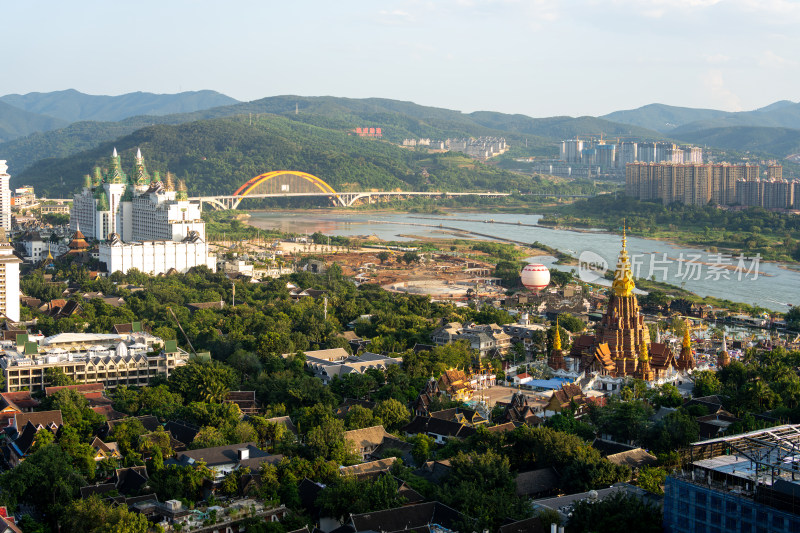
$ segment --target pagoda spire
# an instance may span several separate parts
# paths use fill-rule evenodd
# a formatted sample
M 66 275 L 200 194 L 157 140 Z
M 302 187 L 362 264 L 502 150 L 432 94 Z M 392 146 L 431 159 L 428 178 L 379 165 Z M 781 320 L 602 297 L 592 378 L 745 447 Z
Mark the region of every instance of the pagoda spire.
M 625 223 L 624 221 L 623 225 L 622 248 L 618 260 L 612 287 L 615 295 L 619 297 L 628 297 L 632 295 L 635 286 L 631 269 L 630 259 L 627 252 L 627 241 Z
M 687 350 L 691 348 L 691 334 L 690 332 L 691 328 L 687 319 L 683 338 L 682 347 Z
M 116 147 L 113 148 L 112 156 L 113 158 L 117 158 L 118 157 L 118 153 L 117 152 Z
M 558 318 L 556 320 L 554 336 L 553 345 L 553 350 L 561 351 L 562 349 L 562 345 L 560 336 Z

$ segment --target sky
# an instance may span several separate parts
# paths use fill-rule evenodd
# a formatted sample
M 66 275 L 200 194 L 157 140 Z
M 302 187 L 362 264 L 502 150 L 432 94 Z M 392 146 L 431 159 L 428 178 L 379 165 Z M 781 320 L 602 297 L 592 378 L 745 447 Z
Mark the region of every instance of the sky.
M 161 93 L 211 89 L 243 101 L 284 94 L 310 96 L 381 97 L 464 111 L 489 110 L 540 117 L 598 115 L 653 103 L 734 111 L 755 109 L 781 99 L 799 101 L 800 0 L 314 0 L 275 1 L 271 0 L 142 0 L 137 2 L 0 0 L 0 94 L 42 92 L 73 88 L 88 94 L 120 94 L 137 91 Z

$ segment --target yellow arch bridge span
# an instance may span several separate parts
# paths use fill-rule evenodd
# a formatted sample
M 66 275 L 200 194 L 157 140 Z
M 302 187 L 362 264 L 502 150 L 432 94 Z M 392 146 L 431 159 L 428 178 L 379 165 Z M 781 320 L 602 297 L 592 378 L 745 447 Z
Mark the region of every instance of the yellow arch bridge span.
M 286 170 L 280 170 L 261 174 L 249 180 L 238 188 L 230 195 L 203 196 L 190 199 L 208 204 L 215 209 L 236 209 L 245 198 L 253 198 L 326 197 L 336 206 L 349 207 L 362 200 L 370 202 L 375 198 L 382 197 L 395 197 L 399 198 L 416 196 L 439 197 L 449 197 L 469 195 L 492 196 L 492 197 L 507 196 L 508 193 L 479 192 L 469 193 L 395 191 L 385 192 L 376 191 L 362 192 L 338 192 L 330 185 L 321 178 L 305 172 Z

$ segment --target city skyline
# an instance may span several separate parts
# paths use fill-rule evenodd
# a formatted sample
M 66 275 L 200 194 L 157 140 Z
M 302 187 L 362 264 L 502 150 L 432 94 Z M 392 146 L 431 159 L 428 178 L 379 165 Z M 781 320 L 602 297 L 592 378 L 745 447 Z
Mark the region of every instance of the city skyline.
M 488 110 L 537 116 L 599 115 L 654 103 L 734 111 L 755 109 L 783 99 L 797 101 L 797 62 L 788 51 L 798 49 L 800 38 L 790 30 L 800 19 L 800 5 L 783 0 L 651 0 L 579 1 L 566 4 L 548 0 L 530 2 L 453 0 L 438 2 L 399 0 L 377 4 L 361 1 L 341 5 L 316 2 L 290 5 L 241 2 L 232 6 L 183 0 L 169 3 L 140 2 L 135 10 L 123 4 L 43 2 L 35 12 L 26 3 L 4 3 L 0 8 L 5 37 L 3 94 L 53 91 L 71 88 L 90 94 L 121 94 L 134 91 L 162 93 L 212 89 L 244 101 L 282 94 L 391 98 L 464 111 Z M 757 40 L 741 38 L 743 34 L 758 36 Z

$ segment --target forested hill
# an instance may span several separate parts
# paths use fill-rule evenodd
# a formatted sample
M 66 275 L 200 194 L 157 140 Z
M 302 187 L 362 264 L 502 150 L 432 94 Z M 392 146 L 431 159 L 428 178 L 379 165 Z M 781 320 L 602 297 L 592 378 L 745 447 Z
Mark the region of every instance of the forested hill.
M 77 191 L 82 184 L 82 177 L 96 165 L 105 165 L 114 146 L 120 152 L 126 172 L 132 167 L 134 153 L 140 146 L 150 171 L 169 171 L 186 180 L 190 195 L 213 194 L 229 194 L 248 179 L 264 172 L 283 169 L 299 170 L 318 175 L 339 190 L 399 189 L 408 190 L 504 190 L 529 189 L 537 180 L 501 170 L 455 153 L 431 154 L 402 148 L 381 140 L 359 138 L 342 131 L 323 128 L 280 116 L 264 114 L 254 118 L 243 116 L 195 122 L 179 125 L 158 125 L 144 128 L 112 142 L 103 143 L 99 147 L 64 158 L 40 161 L 13 179 L 15 184 L 32 184 L 38 192 L 51 197 L 66 197 Z
M 173 115 L 132 117 L 118 122 L 77 122 L 59 130 L 35 134 L 28 137 L 0 144 L 0 152 L 9 162 L 13 174 L 19 174 L 40 159 L 63 157 L 84 150 L 88 150 L 144 127 L 156 124 L 181 124 L 201 120 L 237 116 L 281 115 L 288 119 L 343 132 L 359 127 L 381 127 L 386 140 L 398 143 L 405 138 L 423 138 L 442 139 L 454 137 L 502 136 L 517 147 L 527 146 L 526 154 L 550 156 L 557 154 L 557 142 L 580 134 L 631 135 L 649 139 L 661 138 L 661 134 L 650 130 L 591 117 L 556 117 L 537 119 L 521 115 L 514 115 L 484 111 L 467 114 L 452 110 L 423 106 L 408 102 L 375 98 L 357 99 L 328 97 L 274 96 L 256 101 Z
M 0 143 L 39 131 L 48 130 L 60 127 L 66 124 L 63 120 L 52 117 L 38 114 L 25 111 L 0 101 Z M 4 152 L 0 150 L 0 156 L 4 156 Z

